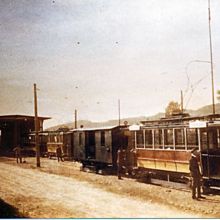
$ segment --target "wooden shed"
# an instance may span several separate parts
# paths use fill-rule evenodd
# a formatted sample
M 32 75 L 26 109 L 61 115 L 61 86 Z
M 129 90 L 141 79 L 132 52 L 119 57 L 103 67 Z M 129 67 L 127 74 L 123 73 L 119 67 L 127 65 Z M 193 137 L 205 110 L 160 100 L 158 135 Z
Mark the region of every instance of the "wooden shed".
M 1 155 L 5 155 L 9 154 L 16 145 L 20 145 L 22 146 L 26 141 L 27 143 L 28 135 L 29 133 L 34 131 L 34 122 L 35 118 L 34 116 L 22 115 L 1 115 L 0 118 L 0 153 Z M 40 131 L 43 131 L 43 124 L 44 120 L 51 119 L 48 117 L 38 117 L 39 123 L 39 127 Z

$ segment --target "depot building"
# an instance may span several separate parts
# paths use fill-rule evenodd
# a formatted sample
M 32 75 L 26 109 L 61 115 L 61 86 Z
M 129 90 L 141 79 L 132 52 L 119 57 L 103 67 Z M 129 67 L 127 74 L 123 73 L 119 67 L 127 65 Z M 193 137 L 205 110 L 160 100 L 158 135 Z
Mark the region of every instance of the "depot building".
M 22 146 L 27 140 L 30 133 L 35 131 L 35 118 L 34 116 L 22 115 L 0 115 L 0 153 L 1 155 L 5 155 L 10 154 L 10 153 L 14 147 L 18 145 Z M 43 124 L 44 120 L 51 119 L 48 117 L 38 117 L 39 127 L 39 131 L 43 131 Z

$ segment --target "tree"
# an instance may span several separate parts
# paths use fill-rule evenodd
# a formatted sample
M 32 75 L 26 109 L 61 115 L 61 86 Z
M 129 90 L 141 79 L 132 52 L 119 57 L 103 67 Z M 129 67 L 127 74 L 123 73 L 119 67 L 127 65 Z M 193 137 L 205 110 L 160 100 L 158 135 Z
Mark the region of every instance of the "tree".
M 178 102 L 170 101 L 167 107 L 166 108 L 165 113 L 166 117 L 172 116 L 173 114 L 177 114 L 182 112 L 181 109 L 180 103 L 179 105 Z

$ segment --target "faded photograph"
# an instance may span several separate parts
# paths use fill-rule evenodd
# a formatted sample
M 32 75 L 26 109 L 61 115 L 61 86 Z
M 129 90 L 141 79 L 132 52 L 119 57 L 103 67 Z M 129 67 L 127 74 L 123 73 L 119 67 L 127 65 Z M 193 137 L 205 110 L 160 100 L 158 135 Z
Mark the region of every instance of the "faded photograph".
M 220 1 L 216 0 L 86 0 L 0 0 L 0 193 L 0 218 L 144 218 L 220 218 L 220 128 L 220 24 Z

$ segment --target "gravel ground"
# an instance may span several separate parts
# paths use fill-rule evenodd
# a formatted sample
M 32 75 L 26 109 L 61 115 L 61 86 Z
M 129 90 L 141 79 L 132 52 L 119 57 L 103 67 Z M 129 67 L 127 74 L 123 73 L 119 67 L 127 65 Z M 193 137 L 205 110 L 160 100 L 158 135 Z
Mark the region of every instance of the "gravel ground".
M 118 180 L 116 176 L 106 175 L 99 175 L 80 171 L 80 164 L 73 162 L 67 162 L 59 163 L 55 160 L 51 160 L 44 158 L 41 159 L 41 167 L 36 169 L 35 158 L 26 158 L 26 163 L 20 164 L 16 164 L 15 160 L 11 158 L 0 158 L 0 176 L 1 180 L 0 193 L 0 198 L 19 209 L 21 213 L 29 217 L 40 218 L 61 218 L 65 217 L 80 218 L 128 217 L 184 218 L 196 218 L 201 217 L 216 218 L 220 218 L 220 208 L 218 205 L 220 201 L 220 196 L 217 194 L 210 194 L 205 197 L 207 198 L 200 201 L 191 200 L 191 192 L 172 189 L 154 185 L 137 182 L 135 179 L 123 178 L 123 180 Z

